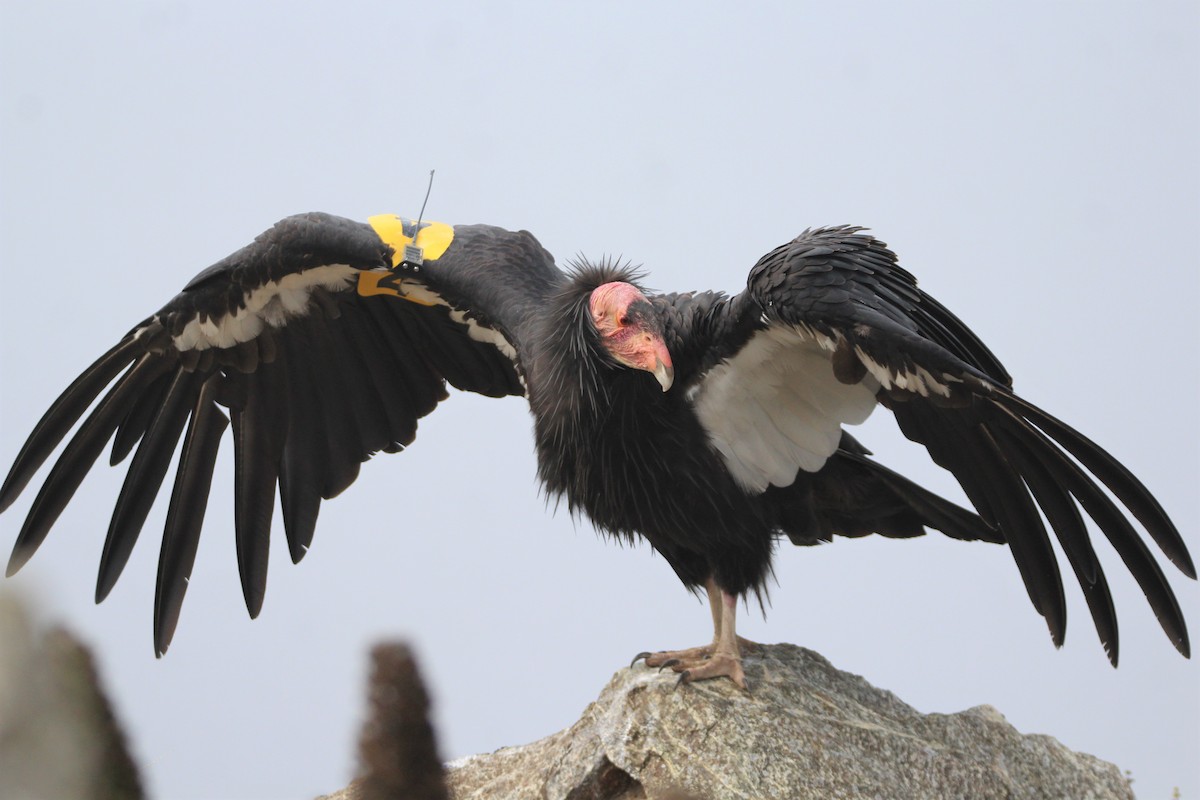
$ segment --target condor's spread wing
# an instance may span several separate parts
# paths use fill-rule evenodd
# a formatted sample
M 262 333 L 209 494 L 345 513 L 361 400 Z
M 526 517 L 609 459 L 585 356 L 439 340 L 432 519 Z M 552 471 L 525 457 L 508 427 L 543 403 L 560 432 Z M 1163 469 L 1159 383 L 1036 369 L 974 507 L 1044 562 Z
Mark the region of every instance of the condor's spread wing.
M 981 516 L 1010 547 L 1034 606 L 1045 617 L 1055 643 L 1061 645 L 1066 627 L 1062 580 L 1043 517 L 1057 537 L 1086 597 L 1100 637 L 1115 665 L 1119 650 L 1111 597 L 1082 517 L 1090 517 L 1113 545 L 1142 588 L 1169 638 L 1186 655 L 1189 641 L 1179 606 L 1158 564 L 1128 517 L 1136 519 L 1172 562 L 1193 579 L 1196 571 L 1178 532 L 1153 496 L 1125 467 L 1085 436 L 1013 393 L 1008 373 L 983 343 L 953 314 L 920 289 L 883 243 L 850 227 L 811 230 L 764 256 L 751 270 L 745 292 L 708 310 L 709 362 L 697 372 L 690 389 L 695 410 L 734 477 L 752 494 L 791 484 L 800 470 L 818 474 L 840 446 L 843 424 L 862 423 L 878 403 L 890 408 L 907 437 L 926 446 L 935 462 L 952 472 Z M 1126 507 L 1120 510 L 1101 487 Z
M 246 247 L 197 275 L 172 301 L 135 328 L 72 383 L 40 421 L 19 454 L 0 492 L 0 511 L 8 507 L 85 413 L 92 408 L 57 460 L 36 497 L 16 541 L 7 572 L 11 575 L 32 556 L 110 439 L 113 465 L 134 454 L 109 526 L 100 565 L 96 594 L 98 602 L 108 594 L 126 563 L 182 437 L 160 556 L 154 627 L 156 653 L 169 646 L 194 560 L 219 444 L 231 420 L 235 458 L 235 530 L 241 583 L 250 615 L 258 615 L 265 590 L 269 533 L 277 487 L 291 556 L 297 562 L 311 543 L 321 500 L 334 497 L 356 479 L 360 464 L 377 451 L 396 452 L 414 441 L 418 421 L 446 397 L 445 384 L 492 396 L 524 394 L 516 335 L 526 308 L 520 301 L 559 276 L 550 257 L 531 236 L 483 226 L 416 225 L 390 215 L 372 218 L 369 225 L 314 212 L 283 220 Z M 424 262 L 403 250 L 416 237 Z

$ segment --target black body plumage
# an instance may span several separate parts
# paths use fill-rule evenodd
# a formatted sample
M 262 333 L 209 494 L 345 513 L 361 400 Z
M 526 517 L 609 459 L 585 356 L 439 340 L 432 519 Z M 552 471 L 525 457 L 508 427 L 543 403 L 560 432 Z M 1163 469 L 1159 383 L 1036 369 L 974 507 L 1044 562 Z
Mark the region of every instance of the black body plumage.
M 1008 544 L 1033 602 L 1059 644 L 1065 632 L 1064 590 L 1049 535 L 1054 532 L 1083 590 L 1108 656 L 1116 664 L 1119 643 L 1111 598 L 1083 519 L 1090 516 L 1134 574 L 1172 643 L 1186 655 L 1189 645 L 1182 615 L 1161 568 L 1128 518 L 1136 519 L 1172 562 L 1192 578 L 1196 574 L 1181 537 L 1154 498 L 1120 463 L 1075 430 L 1013 394 L 1007 370 L 960 320 L 920 289 L 883 243 L 851 227 L 811 230 L 765 255 L 750 271 L 746 290 L 733 297 L 710 292 L 648 296 L 638 318 L 664 342 L 674 363 L 669 392 L 646 372 L 619 364 L 602 340 L 588 305 L 596 288 L 616 282 L 638 284 L 636 273 L 615 263 L 581 264 L 565 274 L 531 234 L 480 225 L 430 228 L 424 264 L 399 263 L 398 249 L 418 233 L 412 222 L 359 224 L 322 213 L 286 218 L 246 247 L 204 271 L 80 376 L 38 423 L 0 490 L 0 511 L 10 506 L 77 421 L 93 408 L 63 451 L 36 497 L 14 546 L 10 575 L 33 554 L 109 440 L 112 464 L 133 456 L 104 544 L 96 598 L 107 596 L 127 561 L 182 438 L 160 556 L 154 627 L 155 652 L 164 653 L 174 632 L 200 534 L 217 453 L 227 426 L 234 439 L 236 549 L 247 608 L 257 615 L 264 595 L 271 516 L 278 492 L 290 554 L 298 562 L 312 542 L 321 501 L 344 491 L 372 453 L 400 451 L 414 441 L 418 421 L 447 396 L 446 385 L 491 396 L 525 395 L 533 412 L 540 478 L 548 492 L 616 538 L 648 540 L 690 588 L 712 580 L 730 594 L 763 592 L 778 540 L 802 545 L 873 533 L 904 539 L 935 529 L 955 538 Z M 880 465 L 841 426 L 863 420 L 877 403 L 891 410 L 904 432 L 957 478 L 978 514 L 962 509 Z

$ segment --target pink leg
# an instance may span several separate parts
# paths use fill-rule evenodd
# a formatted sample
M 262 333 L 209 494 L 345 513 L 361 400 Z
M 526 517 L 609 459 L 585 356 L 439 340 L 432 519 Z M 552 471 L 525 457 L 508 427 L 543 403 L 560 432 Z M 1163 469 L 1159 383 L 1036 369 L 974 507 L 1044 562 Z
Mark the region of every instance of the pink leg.
M 643 657 L 647 665 L 652 667 L 669 668 L 679 673 L 681 683 L 724 676 L 729 678 L 742 688 L 747 688 L 741 664 L 741 648 L 753 649 L 755 644 L 736 635 L 736 597 L 720 589 L 711 577 L 706 585 L 714 627 L 714 639 L 709 645 L 681 650 L 639 654 L 635 661 Z

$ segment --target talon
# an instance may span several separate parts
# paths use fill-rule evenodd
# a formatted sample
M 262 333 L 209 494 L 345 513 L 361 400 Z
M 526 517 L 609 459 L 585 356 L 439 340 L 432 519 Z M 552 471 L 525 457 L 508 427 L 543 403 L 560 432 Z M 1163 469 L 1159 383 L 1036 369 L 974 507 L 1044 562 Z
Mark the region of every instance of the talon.
M 652 655 L 652 653 L 648 651 L 644 651 L 637 654 L 630 663 L 630 669 L 640 660 L 646 659 Z
M 673 667 L 682 663 L 680 659 L 676 658 L 672 658 L 665 661 L 659 666 L 659 672 L 663 671 L 663 670 L 668 668 Z
M 675 685 L 676 690 L 680 686 L 691 682 L 691 674 L 690 670 L 685 670 L 679 673 L 679 677 Z

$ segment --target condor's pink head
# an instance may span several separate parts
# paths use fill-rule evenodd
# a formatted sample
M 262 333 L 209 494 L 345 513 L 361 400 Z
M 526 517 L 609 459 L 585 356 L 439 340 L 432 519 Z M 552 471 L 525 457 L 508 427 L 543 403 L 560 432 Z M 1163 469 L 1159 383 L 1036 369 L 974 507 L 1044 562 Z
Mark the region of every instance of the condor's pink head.
M 627 282 L 610 282 L 599 286 L 590 294 L 589 307 L 593 321 L 605 347 L 617 362 L 629 367 L 646 371 L 654 375 L 665 393 L 672 386 L 674 374 L 672 360 L 662 336 L 662 326 L 652 306 L 640 290 Z

